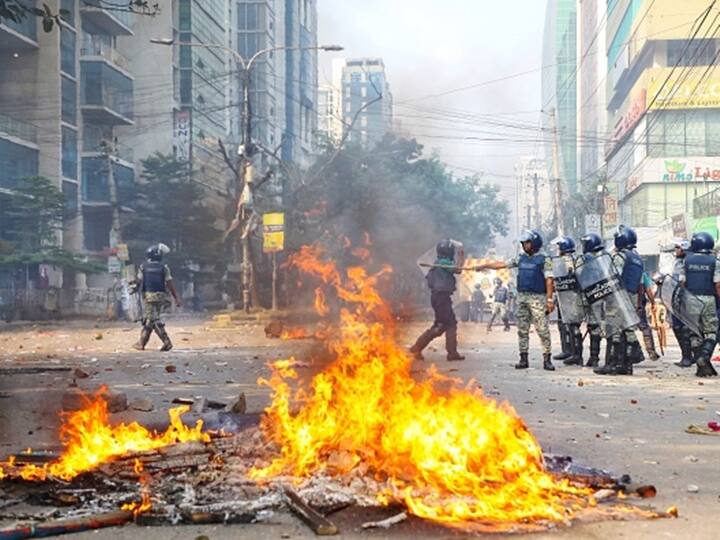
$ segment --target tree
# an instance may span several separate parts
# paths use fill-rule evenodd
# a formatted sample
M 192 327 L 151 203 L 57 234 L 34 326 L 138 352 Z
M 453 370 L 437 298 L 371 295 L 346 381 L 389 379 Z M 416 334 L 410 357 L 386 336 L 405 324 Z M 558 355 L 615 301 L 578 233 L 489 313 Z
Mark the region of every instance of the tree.
M 176 160 L 173 156 L 157 153 L 143 160 L 142 182 L 138 184 L 136 201 L 133 206 L 134 212 L 128 223 L 123 228 L 124 237 L 132 239 L 129 243 L 134 260 L 142 260 L 144 252 L 149 245 L 161 242 L 172 248 L 167 260 L 173 271 L 174 276 L 181 280 L 187 280 L 199 275 L 193 268 L 213 269 L 200 275 L 208 279 L 215 275 L 215 266 L 220 259 L 222 250 L 222 232 L 214 227 L 215 220 L 210 210 L 203 205 L 204 188 L 193 180 L 191 171 L 187 163 Z
M 58 233 L 62 230 L 65 205 L 63 193 L 48 179 L 43 177 L 27 177 L 19 180 L 13 189 L 4 191 L 0 198 L 0 267 L 16 267 L 37 264 L 48 264 L 71 270 L 87 272 L 98 271 L 97 266 L 60 247 L 58 243 Z

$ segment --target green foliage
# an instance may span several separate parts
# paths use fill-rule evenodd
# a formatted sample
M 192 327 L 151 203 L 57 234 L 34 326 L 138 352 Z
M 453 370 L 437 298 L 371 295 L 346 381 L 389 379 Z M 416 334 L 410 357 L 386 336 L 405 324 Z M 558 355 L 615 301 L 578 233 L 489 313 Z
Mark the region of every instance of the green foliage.
M 57 246 L 57 234 L 62 228 L 65 209 L 63 193 L 48 179 L 43 177 L 29 177 L 21 179 L 11 193 L 0 195 L 0 209 L 2 213 L 2 228 L 0 232 L 0 267 L 13 267 L 32 264 L 50 264 L 64 268 L 81 271 L 97 271 L 96 266 Z
M 60 17 L 69 15 L 67 10 L 61 9 L 58 14 L 53 13 L 51 9 L 47 4 L 43 3 L 41 8 L 27 5 L 28 3 L 21 0 L 0 0 L 0 23 L 3 19 L 18 23 L 22 22 L 27 16 L 33 16 L 41 18 L 44 31 L 51 32 L 55 25 L 59 25 Z
M 142 181 L 137 185 L 137 197 L 132 218 L 123 230 L 124 237 L 129 239 L 134 261 L 139 262 L 144 259 L 145 250 L 149 245 L 161 242 L 169 246 L 172 252 L 165 259 L 171 267 L 174 276 L 179 279 L 188 279 L 191 275 L 189 265 L 194 264 L 215 266 L 222 250 L 222 232 L 214 227 L 215 220 L 211 212 L 203 205 L 204 188 L 193 180 L 187 164 L 176 160 L 173 156 L 157 153 L 143 161 Z
M 373 151 L 365 151 L 357 147 L 345 148 L 328 167 L 328 156 L 322 156 L 316 165 L 317 179 L 312 181 L 314 171 L 310 170 L 308 187 L 296 187 L 290 202 L 293 211 L 289 241 L 291 250 L 321 237 L 329 231 L 336 235 L 345 236 L 358 244 L 365 232 L 369 233 L 376 249 L 395 259 L 400 252 L 411 257 L 417 256 L 441 238 L 450 237 L 462 240 L 468 252 L 480 254 L 493 245 L 494 237 L 507 233 L 508 205 L 499 199 L 499 188 L 481 181 L 478 177 L 455 177 L 437 157 L 423 157 L 423 147 L 414 140 L 399 139 L 389 136 Z

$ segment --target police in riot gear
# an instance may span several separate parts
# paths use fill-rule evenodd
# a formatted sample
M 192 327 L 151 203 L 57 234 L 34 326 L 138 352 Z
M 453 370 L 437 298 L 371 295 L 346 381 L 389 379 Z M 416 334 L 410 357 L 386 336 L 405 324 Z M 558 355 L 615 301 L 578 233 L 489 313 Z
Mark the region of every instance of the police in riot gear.
M 491 332 L 493 323 L 496 317 L 500 318 L 504 324 L 504 330 L 509 331 L 510 329 L 507 305 L 509 300 L 509 290 L 507 286 L 505 286 L 501 278 L 496 277 L 494 281 L 495 287 L 494 291 L 492 295 L 493 299 L 493 306 L 490 320 L 487 327 L 487 331 Z
M 690 253 L 685 256 L 683 265 L 680 269 L 680 280 L 689 292 L 698 297 L 702 302 L 699 315 L 701 335 L 691 335 L 691 344 L 697 369 L 696 373 L 697 377 L 710 377 L 718 375 L 711 363 L 712 355 L 716 345 L 718 321 L 716 310 L 716 300 L 720 294 L 720 272 L 713 251 L 715 240 L 708 232 L 698 232 L 693 235 L 690 244 Z
M 588 311 L 588 318 L 587 325 L 590 339 L 589 356 L 586 367 L 590 367 L 595 368 L 599 367 L 602 336 L 600 325 L 592 313 Z M 584 258 L 595 257 L 605 252 L 604 242 L 598 234 L 594 233 L 588 233 L 582 237 L 580 241 Z M 606 346 L 606 366 L 608 362 L 608 356 L 610 352 L 610 347 L 609 342 Z
M 691 331 L 678 317 L 673 314 L 671 319 L 672 331 L 675 336 L 681 351 L 681 361 L 675 363 L 678 367 L 687 368 L 691 367 L 695 364 L 693 356 L 691 342 Z M 686 254 L 690 247 L 690 242 L 685 239 L 676 239 L 674 243 L 674 255 L 675 259 L 672 272 L 672 276 L 676 281 L 680 281 L 680 277 L 683 272 L 684 262 Z
M 134 347 L 139 350 L 144 350 L 154 330 L 163 343 L 160 351 L 168 351 L 174 347 L 165 329 L 165 325 L 161 318 L 163 310 L 169 306 L 168 293 L 172 295 L 178 307 L 182 305 L 174 285 L 169 267 L 163 263 L 163 256 L 169 252 L 169 248 L 163 244 L 158 244 L 149 247 L 146 253 L 147 261 L 141 265 L 135 282 L 142 295 L 144 313 L 140 338 Z
M 456 263 L 456 246 L 451 240 L 447 239 L 439 242 L 436 247 L 437 260 L 426 276 L 427 283 L 431 293 L 431 303 L 434 313 L 434 321 L 432 326 L 421 335 L 410 349 L 410 351 L 418 361 L 423 359 L 422 352 L 432 340 L 445 333 L 447 360 L 452 361 L 464 360 L 457 350 L 457 322 L 452 304 L 452 296 L 456 288 L 456 280 L 455 275 L 461 272 Z
M 562 362 L 566 365 L 583 366 L 583 340 L 580 326 L 584 317 L 584 309 L 574 270 L 576 262 L 576 243 L 570 236 L 562 236 L 555 239 L 552 243 L 556 247 L 558 256 L 553 258 L 553 270 L 555 289 L 559 304 L 558 317 L 558 326 L 563 344 L 563 353 L 567 353 Z
M 612 260 L 619 275 L 621 286 L 629 296 L 636 312 L 642 308 L 641 297 L 644 293 L 642 278 L 644 271 L 644 264 L 640 256 L 635 250 L 637 243 L 637 235 L 632 228 L 620 224 L 614 236 L 615 253 Z M 635 334 L 635 329 L 630 327 L 612 335 L 610 364 L 596 370 L 597 374 L 614 375 L 633 375 L 633 364 L 641 362 L 644 358 L 642 350 Z
M 517 268 L 517 321 L 520 357 L 519 363 L 515 365 L 515 369 L 527 369 L 529 365 L 529 332 L 533 323 L 542 342 L 543 354 L 543 369 L 554 372 L 551 356 L 551 341 L 548 323 L 548 316 L 554 309 L 554 285 L 551 259 L 540 252 L 543 245 L 543 239 L 539 231 L 529 230 L 523 233 L 519 239 L 522 249 L 521 254 L 508 262 L 491 262 L 478 266 L 476 270 L 492 269 Z

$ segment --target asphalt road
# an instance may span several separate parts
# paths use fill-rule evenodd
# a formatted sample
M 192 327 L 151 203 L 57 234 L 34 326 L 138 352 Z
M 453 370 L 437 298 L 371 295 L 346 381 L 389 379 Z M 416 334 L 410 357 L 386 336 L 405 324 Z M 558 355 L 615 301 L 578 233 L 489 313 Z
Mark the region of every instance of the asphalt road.
M 440 370 L 466 380 L 475 378 L 491 398 L 510 401 L 548 452 L 571 455 L 577 462 L 631 475 L 636 482 L 655 484 L 659 495 L 649 502 L 658 510 L 677 505 L 681 516 L 677 519 L 640 522 L 614 522 L 568 527 L 533 538 L 719 538 L 720 525 L 720 437 L 687 434 L 686 426 L 720 420 L 720 380 L 700 380 L 672 365 L 679 351 L 672 346 L 663 360 L 640 364 L 634 377 L 598 377 L 587 369 L 560 367 L 553 374 L 542 370 L 537 338 L 531 338 L 531 369 L 520 373 L 512 368 L 517 356 L 515 332 L 504 333 L 499 328 L 489 335 L 481 325 L 463 324 L 460 331 L 460 349 L 468 355 L 465 362 L 446 363 L 440 341 L 423 364 L 437 363 Z M 150 423 L 161 421 L 173 398 L 203 396 L 221 401 L 246 394 L 249 411 L 261 411 L 268 402 L 268 391 L 256 384 L 259 376 L 267 373 L 266 363 L 272 359 L 306 355 L 314 346 L 311 341 L 266 340 L 262 324 L 248 323 L 220 330 L 202 319 L 177 319 L 167 324 L 177 347 L 169 353 L 132 351 L 128 346 L 136 339 L 135 330 L 119 324 L 95 325 L 85 322 L 36 326 L 0 326 L 0 455 L 30 446 L 39 449 L 57 446 L 57 415 L 63 394 L 73 382 L 89 392 L 104 384 L 112 390 L 126 393 L 130 401 L 137 398 L 152 399 L 153 412 L 126 411 L 115 418 Z M 210 539 L 239 538 L 297 538 L 314 536 L 303 525 L 288 515 L 276 515 L 267 523 L 243 526 L 209 527 L 167 527 L 147 529 L 140 534 L 162 539 L 191 538 L 206 534 Z M 362 531 L 358 525 L 367 517 L 346 511 L 335 516 L 345 538 L 462 538 L 461 533 L 411 519 L 386 531 Z M 136 539 L 137 526 L 74 535 L 78 538 Z M 413 324 L 403 328 L 408 345 L 426 324 Z M 75 378 L 74 369 L 80 367 L 89 377 Z M 306 371 L 308 377 L 322 366 L 314 366 Z M 174 374 L 165 370 L 170 364 L 176 368 Z M 44 367 L 54 371 L 32 372 Z

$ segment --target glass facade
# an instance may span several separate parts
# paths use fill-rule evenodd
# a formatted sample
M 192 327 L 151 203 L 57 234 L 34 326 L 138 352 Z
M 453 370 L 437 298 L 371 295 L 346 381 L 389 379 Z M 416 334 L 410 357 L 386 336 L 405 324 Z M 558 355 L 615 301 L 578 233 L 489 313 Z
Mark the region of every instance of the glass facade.
M 73 77 L 76 77 L 76 36 L 75 32 L 64 27 L 61 30 L 60 38 L 61 46 L 61 70 L 65 73 Z
M 73 129 L 66 127 L 62 127 L 62 173 L 65 178 L 73 179 L 77 179 L 78 154 L 77 143 L 77 132 Z
M 35 41 L 37 40 L 37 33 L 38 17 L 32 16 L 26 16 L 19 22 L 15 22 L 9 19 L 3 19 L 2 24 L 24 36 Z M 28 4 L 31 2 L 25 2 Z
M 127 118 L 133 119 L 133 82 L 116 70 L 101 62 L 86 62 L 82 63 L 82 87 L 81 100 L 83 105 L 89 105 L 104 106 Z
M 62 15 L 62 19 L 71 26 L 75 27 L 75 0 L 61 0 L 60 8 L 66 12 Z
M 0 138 L 0 187 L 10 189 L 17 187 L 18 180 L 27 177 L 33 177 L 38 175 L 38 151 Z
M 92 158 L 83 158 L 82 163 L 82 200 L 85 202 L 95 202 L 110 203 L 110 190 L 108 180 L 108 159 L 104 157 L 94 157 Z
M 75 182 L 63 181 L 62 190 L 64 196 L 65 206 L 65 218 L 71 218 L 77 215 L 78 211 L 78 184 Z
M 112 217 L 111 213 L 105 209 L 101 210 L 95 209 L 93 211 L 85 213 L 85 219 L 83 220 L 84 240 L 84 248 L 90 251 L 102 251 L 109 246 L 109 240 L 112 221 Z
M 649 157 L 720 156 L 720 109 L 699 109 L 694 110 L 662 111 L 652 113 L 649 120 L 650 128 L 647 138 L 648 152 Z
M 63 76 L 61 78 L 61 96 L 62 120 L 67 123 L 74 125 L 77 125 L 77 86 L 76 82 Z

